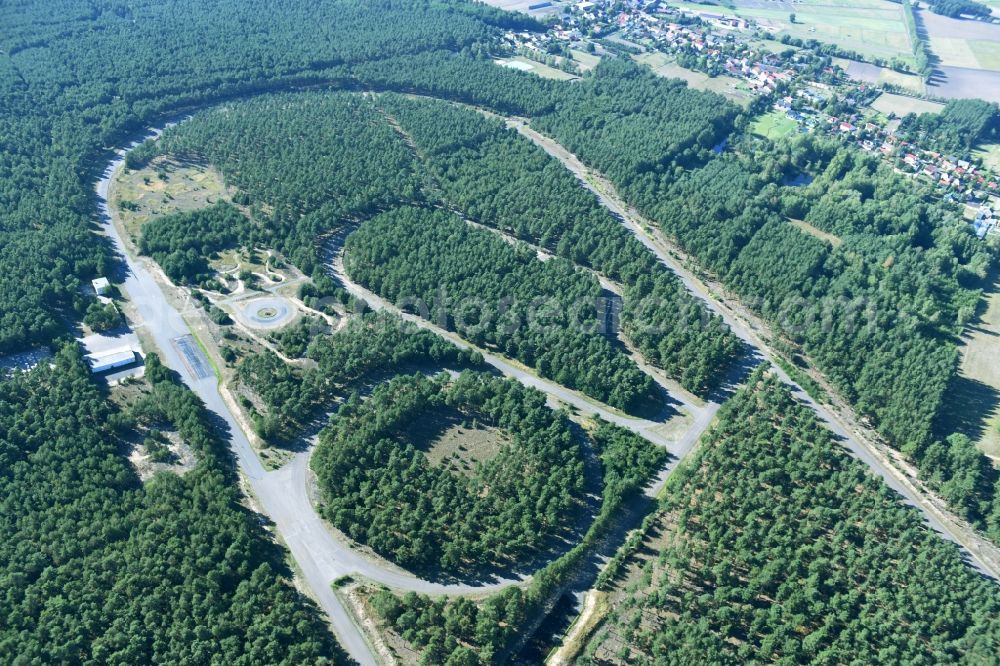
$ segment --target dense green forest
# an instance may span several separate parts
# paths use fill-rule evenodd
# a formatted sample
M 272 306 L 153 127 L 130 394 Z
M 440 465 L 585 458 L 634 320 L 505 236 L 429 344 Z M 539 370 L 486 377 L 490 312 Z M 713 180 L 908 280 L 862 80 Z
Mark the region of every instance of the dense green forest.
M 239 361 L 237 371 L 238 380 L 260 400 L 263 412 L 250 406 L 253 423 L 258 435 L 270 442 L 292 441 L 322 410 L 331 408 L 335 399 L 344 398 L 356 383 L 382 373 L 422 367 L 439 368 L 480 367 L 483 361 L 479 353 L 462 350 L 438 336 L 392 314 L 381 312 L 369 312 L 350 319 L 343 329 L 331 335 L 318 335 L 308 346 L 305 356 L 317 365 L 303 370 L 286 364 L 275 354 L 268 352 L 248 355 Z
M 964 220 L 938 205 L 928 204 L 924 190 L 863 154 L 805 137 L 785 147 L 717 159 L 666 187 L 671 198 L 651 201 L 655 219 L 751 305 L 770 320 L 793 348 L 804 350 L 833 383 L 896 446 L 937 479 L 956 467 L 932 471 L 925 452 L 941 437 L 939 420 L 956 370 L 958 355 L 954 337 L 973 316 L 980 293 L 975 287 L 987 274 L 993 258 L 971 235 Z M 994 534 L 999 517 L 993 515 L 994 479 L 986 473 L 974 501 L 970 494 L 955 508 Z M 838 239 L 836 246 L 788 225 L 785 218 L 800 219 Z M 808 186 L 790 187 L 777 184 L 803 170 L 816 176 Z M 712 186 L 725 180 L 726 188 Z
M 317 238 L 329 233 L 346 219 L 366 217 L 398 203 L 422 199 L 413 159 L 404 143 L 364 97 L 347 93 L 269 95 L 196 114 L 191 120 L 167 130 L 159 142 L 149 142 L 132 153 L 138 163 L 159 152 L 202 159 L 218 167 L 229 184 L 240 188 L 239 198 L 249 203 L 257 232 L 254 242 L 279 250 L 308 275 L 314 272 L 319 261 Z
M 981 143 L 991 143 L 1000 140 L 1000 108 L 997 104 L 977 99 L 949 100 L 939 113 L 909 114 L 903 118 L 897 133 L 901 138 L 918 140 L 921 144 L 942 152 L 956 153 L 958 157 L 967 156 L 970 150 Z
M 590 641 L 579 663 L 847 664 L 854 663 L 903 664 L 993 663 L 1000 652 L 1000 594 L 994 582 L 980 576 L 964 563 L 956 547 L 928 529 L 917 512 L 900 504 L 897 497 L 861 463 L 842 450 L 808 408 L 796 402 L 780 382 L 759 372 L 721 409 L 718 422 L 706 436 L 695 458 L 670 479 L 659 519 L 651 524 L 652 546 L 626 562 L 632 574 L 615 583 L 610 613 Z
M 623 506 L 639 492 L 668 458 L 667 452 L 629 431 L 599 420 L 589 435 L 598 453 L 603 473 L 601 510 L 581 542 L 569 552 L 533 575 L 531 583 L 524 588 L 511 587 L 478 603 L 465 598 L 449 600 L 410 593 L 400 597 L 388 590 L 377 590 L 370 600 L 381 618 L 395 633 L 421 651 L 422 663 L 458 666 L 510 663 L 512 653 L 524 637 L 524 628 L 530 624 L 534 615 L 577 577 L 581 565 L 621 519 Z
M 392 122 L 400 122 L 407 136 L 400 137 L 372 103 L 359 95 L 280 95 L 233 104 L 197 115 L 190 121 L 167 130 L 160 142 L 150 142 L 129 155 L 135 167 L 157 152 L 207 160 L 218 166 L 230 182 L 241 188 L 241 201 L 250 202 L 256 225 L 243 235 L 289 254 L 307 272 L 314 272 L 319 259 L 316 238 L 335 230 L 346 219 L 362 219 L 399 203 L 433 201 L 438 197 L 473 218 L 546 247 L 564 257 L 596 269 L 629 286 L 631 295 L 624 310 L 625 326 L 645 354 L 690 389 L 700 393 L 712 388 L 741 348 L 719 319 L 709 314 L 662 265 L 554 160 L 522 138 L 475 112 L 434 101 L 389 97 L 379 103 Z M 169 274 L 196 274 L 201 267 L 192 248 L 175 249 L 170 245 L 157 256 Z M 643 395 L 610 397 L 609 387 L 595 387 L 592 394 L 621 406 L 646 399 Z M 579 371 L 570 367 L 566 377 L 580 386 Z M 631 289 L 643 274 L 653 281 L 639 289 Z M 289 142 L 287 136 L 312 136 L 308 142 Z M 415 142 L 417 162 L 403 140 Z M 516 178 L 496 177 L 506 171 L 518 174 Z
M 110 405 L 91 382 L 89 370 L 73 346 L 68 346 L 55 357 L 54 364 L 0 382 L 0 617 L 0 661 L 7 663 L 200 663 L 217 660 L 227 663 L 327 663 L 338 655 L 325 625 L 288 581 L 283 554 L 246 509 L 235 486 L 231 455 L 194 394 L 173 381 L 154 355 L 147 356 L 148 391 L 123 413 Z M 122 448 L 151 429 L 174 430 L 197 455 L 197 466 L 183 476 L 163 471 L 143 485 L 121 453 Z
M 116 146 L 145 127 L 199 107 L 224 103 L 215 117 L 203 113 L 187 125 L 214 129 L 186 148 L 203 157 L 212 151 L 260 224 L 245 241 L 271 243 L 309 273 L 320 263 L 315 237 L 335 230 L 345 217 L 365 218 L 402 199 L 420 202 L 424 196 L 412 153 L 370 103 L 270 96 L 242 105 L 231 98 L 318 85 L 431 94 L 527 117 L 614 179 L 624 194 L 803 349 L 893 442 L 915 458 L 926 476 L 975 521 L 1000 539 L 1000 506 L 993 473 L 966 439 L 937 437 L 932 424 L 956 365 L 953 335 L 974 311 L 976 281 L 990 264 L 954 215 L 858 153 L 803 140 L 782 147 L 738 147 L 738 152 L 714 158 L 709 150 L 742 124 L 735 107 L 710 94 L 691 91 L 619 59 L 579 84 L 560 84 L 496 66 L 488 56 L 502 30 L 534 28 L 533 21 L 460 0 L 181 1 L 53 0 L 6 3 L 0 10 L 0 137 L 0 354 L 58 342 L 87 308 L 79 307 L 82 284 L 112 270 L 107 244 L 94 232 L 93 182 Z M 336 657 L 325 627 L 284 580 L 281 550 L 269 547 L 254 518 L 240 507 L 225 448 L 184 390 L 173 386 L 150 361 L 155 397 L 120 415 L 97 393 L 78 357 L 63 351 L 55 365 L 0 383 L 0 524 L 3 534 L 0 654 L 11 663 L 144 662 L 310 663 Z M 889 645 L 883 661 L 905 654 L 924 662 L 954 660 L 961 650 L 987 664 L 996 653 L 996 630 L 985 624 L 996 604 L 938 539 L 907 529 L 914 542 L 890 588 L 879 587 L 864 628 L 849 634 L 859 654 L 871 654 L 867 641 Z M 583 544 L 539 573 L 527 590 L 514 589 L 458 614 L 466 620 L 423 642 L 433 663 L 446 647 L 489 661 L 511 645 L 529 613 L 560 584 L 607 523 L 599 519 Z M 141 487 L 119 452 L 119 440 L 151 425 L 176 428 L 199 453 L 199 467 L 182 477 L 163 473 Z M 322 374 L 300 383 L 299 371 L 266 361 L 257 385 L 275 395 L 257 426 L 267 433 L 329 404 Z M 692 344 L 683 336 L 675 349 L 629 331 L 647 354 L 698 384 L 709 369 L 680 354 Z M 913 125 L 960 147 L 985 128 L 974 109 L 955 109 L 941 127 Z M 361 355 L 367 341 L 360 335 L 353 344 L 335 347 L 325 372 L 339 382 L 340 365 L 357 354 L 374 368 L 393 356 L 391 349 Z M 786 225 L 787 216 L 840 236 L 835 247 Z M 429 342 L 403 346 L 417 360 L 440 354 Z M 816 177 L 811 185 L 793 189 L 782 184 L 801 171 Z M 302 103 L 307 111 L 282 121 L 280 107 Z M 672 282 L 642 287 L 674 297 Z M 890 576 L 884 557 L 867 575 Z M 758 463 L 767 465 L 775 451 L 760 445 Z M 885 626 L 914 640 L 888 642 Z M 852 593 L 833 594 L 829 604 L 853 602 Z M 826 650 L 832 643 L 828 632 L 811 639 Z M 432 602 L 411 598 L 415 613 Z M 255 164 L 234 159 L 244 150 Z
M 401 125 L 433 179 L 430 188 L 439 188 L 446 203 L 466 217 L 546 249 L 577 264 L 591 268 L 626 287 L 623 326 L 646 356 L 692 391 L 701 393 L 713 388 L 740 350 L 739 343 L 717 315 L 709 314 L 664 265 L 576 180 L 558 161 L 496 119 L 484 117 L 481 113 L 442 102 L 391 95 L 380 99 L 379 106 Z
M 170 112 L 233 96 L 325 81 L 353 86 L 366 77 L 376 84 L 388 72 L 417 86 L 470 87 L 469 97 L 490 95 L 492 63 L 477 69 L 480 77 L 464 77 L 465 65 L 504 28 L 531 28 L 532 21 L 462 0 L 428 0 L 424 2 L 335 0 L 319 4 L 294 0 L 277 7 L 269 0 L 161 3 L 156 0 L 56 0 L 3 6 L 0 33 L 6 51 L 0 59 L 0 79 L 6 92 L 0 104 L 0 135 L 8 137 L 0 170 L 0 352 L 46 342 L 62 332 L 58 313 L 71 303 L 82 282 L 107 271 L 107 247 L 87 229 L 94 212 L 90 178 L 100 168 L 108 146 Z M 547 97 L 537 91 L 531 77 L 512 72 L 498 72 L 505 81 L 515 81 L 525 100 Z
M 421 375 L 399 376 L 377 387 L 365 402 L 355 399 L 342 405 L 323 432 L 311 463 L 322 493 L 322 514 L 345 533 L 399 564 L 419 570 L 474 571 L 483 566 L 509 565 L 540 547 L 574 520 L 579 511 L 585 482 L 582 449 L 566 415 L 549 409 L 544 394 L 514 381 L 466 371 L 452 381 L 446 373 L 432 380 Z M 431 463 L 426 455 L 435 438 L 459 423 L 463 430 L 499 429 L 497 449 L 466 474 L 449 469 L 443 462 Z
M 648 68 L 625 59 L 602 60 L 592 76 L 579 85 L 567 86 L 557 98 L 554 111 L 531 122 L 541 131 L 556 138 L 583 161 L 594 166 L 620 186 L 651 176 L 670 177 L 678 167 L 700 163 L 732 130 L 740 108 L 715 94 L 688 88 L 681 80 L 658 77 Z
M 959 359 L 954 338 L 973 316 L 980 293 L 976 287 L 988 273 L 993 258 L 956 212 L 933 200 L 929 191 L 861 152 L 821 138 L 802 136 L 778 145 L 736 139 L 734 149 L 715 157 L 707 148 L 735 121 L 721 100 L 714 105 L 713 125 L 706 126 L 688 106 L 708 101 L 680 87 L 667 94 L 655 90 L 665 85 L 627 64 L 603 65 L 553 112 L 531 122 L 612 179 L 621 194 L 773 325 L 792 350 L 802 350 L 887 439 L 938 479 L 960 470 L 954 465 L 933 472 L 923 453 L 940 438 L 938 419 Z M 1000 520 L 994 513 L 995 477 L 986 471 L 977 485 L 981 493 L 951 492 L 951 499 L 965 499 L 957 508 L 977 524 L 994 532 Z M 952 115 L 986 130 L 988 113 L 978 104 L 957 105 Z M 609 114 L 646 142 L 630 151 L 616 132 L 604 130 Z M 613 100 L 648 100 L 659 94 L 678 98 L 651 116 L 648 105 L 618 103 Z M 787 223 L 797 219 L 834 236 L 836 243 L 811 235 Z M 666 135 L 652 118 L 674 112 L 677 121 Z M 786 185 L 803 173 L 812 181 L 804 186 Z M 957 450 L 949 456 L 956 461 L 969 456 Z M 711 134 L 698 139 L 700 128 Z
M 0 354 L 52 342 L 64 334 L 66 316 L 73 320 L 82 283 L 110 271 L 108 247 L 89 227 L 94 217 L 93 179 L 104 166 L 111 146 L 170 113 L 238 95 L 325 81 L 346 81 L 349 66 L 373 59 L 396 60 L 388 69 L 402 77 L 401 62 L 428 82 L 459 82 L 464 63 L 502 28 L 530 28 L 533 22 L 467 2 L 354 1 L 272 3 L 268 0 L 163 3 L 156 0 L 55 0 L 6 4 L 0 9 L 0 85 L 0 136 L 5 137 L 0 162 Z M 327 631 L 275 573 L 281 566 L 281 552 L 268 553 L 254 520 L 241 510 L 230 477 L 206 461 L 182 479 L 167 474 L 140 488 L 117 449 L 118 437 L 107 429 L 108 408 L 90 384 L 83 363 L 60 360 L 57 372 L 46 369 L 2 384 L 3 506 L 0 522 L 4 527 L 2 661 L 13 663 L 125 662 L 130 663 L 311 663 L 333 654 Z M 470 49 L 449 72 L 433 66 L 464 49 Z M 372 65 L 369 76 L 380 77 L 381 67 Z
M 363 224 L 346 239 L 344 265 L 350 277 L 386 299 L 456 332 L 477 345 L 486 345 L 535 368 L 539 374 L 620 409 L 633 412 L 656 404 L 653 381 L 598 328 L 605 315 L 598 311 L 602 291 L 598 279 L 563 259 L 539 260 L 535 251 L 525 246 L 516 246 L 488 231 L 473 227 L 449 212 L 415 208 L 398 208 L 380 215 Z
M 214 254 L 222 250 L 249 244 L 253 226 L 244 214 L 227 202 L 219 202 L 208 208 L 192 212 L 173 214 L 153 219 L 143 226 L 138 245 L 141 253 L 153 256 L 170 279 L 178 283 L 198 283 L 212 279 L 208 261 Z

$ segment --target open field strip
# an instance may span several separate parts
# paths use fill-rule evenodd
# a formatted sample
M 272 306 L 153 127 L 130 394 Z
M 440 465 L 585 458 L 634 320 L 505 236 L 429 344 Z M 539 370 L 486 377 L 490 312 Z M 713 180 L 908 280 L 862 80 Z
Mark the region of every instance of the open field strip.
M 944 108 L 943 104 L 892 93 L 883 93 L 870 104 L 871 108 L 887 116 L 894 113 L 898 118 L 911 113 L 919 114 L 926 113 L 938 113 Z
M 1000 462 L 1000 399 L 982 401 L 981 395 L 989 393 L 1000 397 L 1000 318 L 1000 287 L 995 282 L 992 290 L 986 293 L 986 306 L 979 319 L 971 324 L 963 336 L 963 344 L 960 349 L 962 355 L 959 370 L 959 378 L 978 388 L 969 398 L 969 433 L 979 449 L 996 462 Z
M 650 67 L 657 75 L 669 78 L 677 78 L 685 81 L 691 88 L 716 92 L 745 107 L 749 106 L 753 97 L 740 80 L 728 75 L 722 75 L 711 77 L 704 73 L 688 69 L 679 65 L 669 56 L 660 52 L 650 52 L 633 56 L 633 59 Z
M 496 61 L 499 66 L 530 72 L 544 78 L 556 80 L 571 80 L 577 78 L 576 75 L 557 69 L 531 59 L 519 55 L 512 58 Z
M 774 2 L 759 0 L 737 0 L 734 9 L 724 10 L 757 22 L 776 36 L 786 35 L 801 40 L 813 39 L 836 44 L 842 48 L 860 53 L 867 58 L 898 59 L 912 64 L 913 54 L 903 19 L 901 6 L 888 0 L 804 0 L 800 2 Z M 706 6 L 687 3 L 676 3 L 687 10 L 705 12 Z M 791 14 L 795 14 L 795 22 L 791 22 Z
M 844 70 L 850 78 L 877 85 L 883 85 L 887 84 L 904 88 L 916 94 L 925 94 L 925 86 L 921 77 L 915 74 L 899 72 L 887 67 L 882 67 L 871 64 L 840 58 L 832 58 L 833 62 Z

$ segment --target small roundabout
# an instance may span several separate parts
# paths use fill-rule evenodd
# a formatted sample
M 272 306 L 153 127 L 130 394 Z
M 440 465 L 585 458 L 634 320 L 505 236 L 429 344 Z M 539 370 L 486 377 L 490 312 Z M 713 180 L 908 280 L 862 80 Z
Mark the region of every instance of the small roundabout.
M 286 299 L 275 296 L 257 298 L 238 304 L 236 308 L 238 314 L 245 324 L 253 328 L 269 330 L 280 328 L 291 322 L 295 314 L 295 310 Z

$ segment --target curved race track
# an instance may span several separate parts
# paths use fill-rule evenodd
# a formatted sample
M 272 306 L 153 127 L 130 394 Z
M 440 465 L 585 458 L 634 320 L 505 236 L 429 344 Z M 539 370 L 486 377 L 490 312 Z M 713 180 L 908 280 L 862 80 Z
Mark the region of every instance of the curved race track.
M 111 180 L 124 162 L 125 150 L 106 169 L 97 189 L 99 208 L 103 217 L 103 229 L 120 255 L 124 257 L 130 272 L 122 287 L 138 312 L 136 326 L 145 328 L 154 340 L 165 365 L 178 372 L 182 379 L 229 428 L 230 444 L 241 471 L 261 506 L 293 555 L 306 585 L 328 616 L 341 643 L 354 659 L 363 664 L 376 664 L 375 654 L 331 587 L 333 580 L 345 575 L 358 575 L 400 590 L 433 593 L 465 594 L 495 591 L 520 581 L 505 579 L 476 584 L 445 584 L 428 581 L 364 555 L 337 538 L 317 513 L 308 495 L 308 451 L 299 453 L 279 471 L 265 470 L 236 418 L 220 392 L 216 375 L 196 376 L 178 353 L 174 341 L 192 333 L 181 314 L 170 304 L 146 259 L 130 256 L 112 219 L 107 200 Z M 651 492 L 659 489 L 678 460 L 688 452 L 711 419 L 717 405 L 696 406 L 673 396 L 694 415 L 694 424 L 680 441 L 674 441 L 657 433 L 658 422 L 632 418 L 612 411 L 576 393 L 522 370 L 495 355 L 484 355 L 487 361 L 505 375 L 545 392 L 552 402 L 567 403 L 628 428 L 671 451 L 675 461 L 661 474 Z M 345 279 L 349 289 L 366 299 L 371 305 L 395 310 L 372 294 Z M 288 305 L 266 298 L 251 300 L 261 308 Z M 465 343 L 423 321 L 416 321 L 464 347 Z

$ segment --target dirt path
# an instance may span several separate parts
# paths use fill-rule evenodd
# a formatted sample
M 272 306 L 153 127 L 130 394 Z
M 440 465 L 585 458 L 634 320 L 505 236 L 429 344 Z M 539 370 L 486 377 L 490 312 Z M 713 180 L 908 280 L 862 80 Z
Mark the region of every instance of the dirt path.
M 565 636 L 562 644 L 546 661 L 547 666 L 570 666 L 575 660 L 580 650 L 583 646 L 582 642 L 587 636 L 594 625 L 601 618 L 595 614 L 598 607 L 598 598 L 604 594 L 592 588 L 585 594 L 583 609 L 569 632 Z

